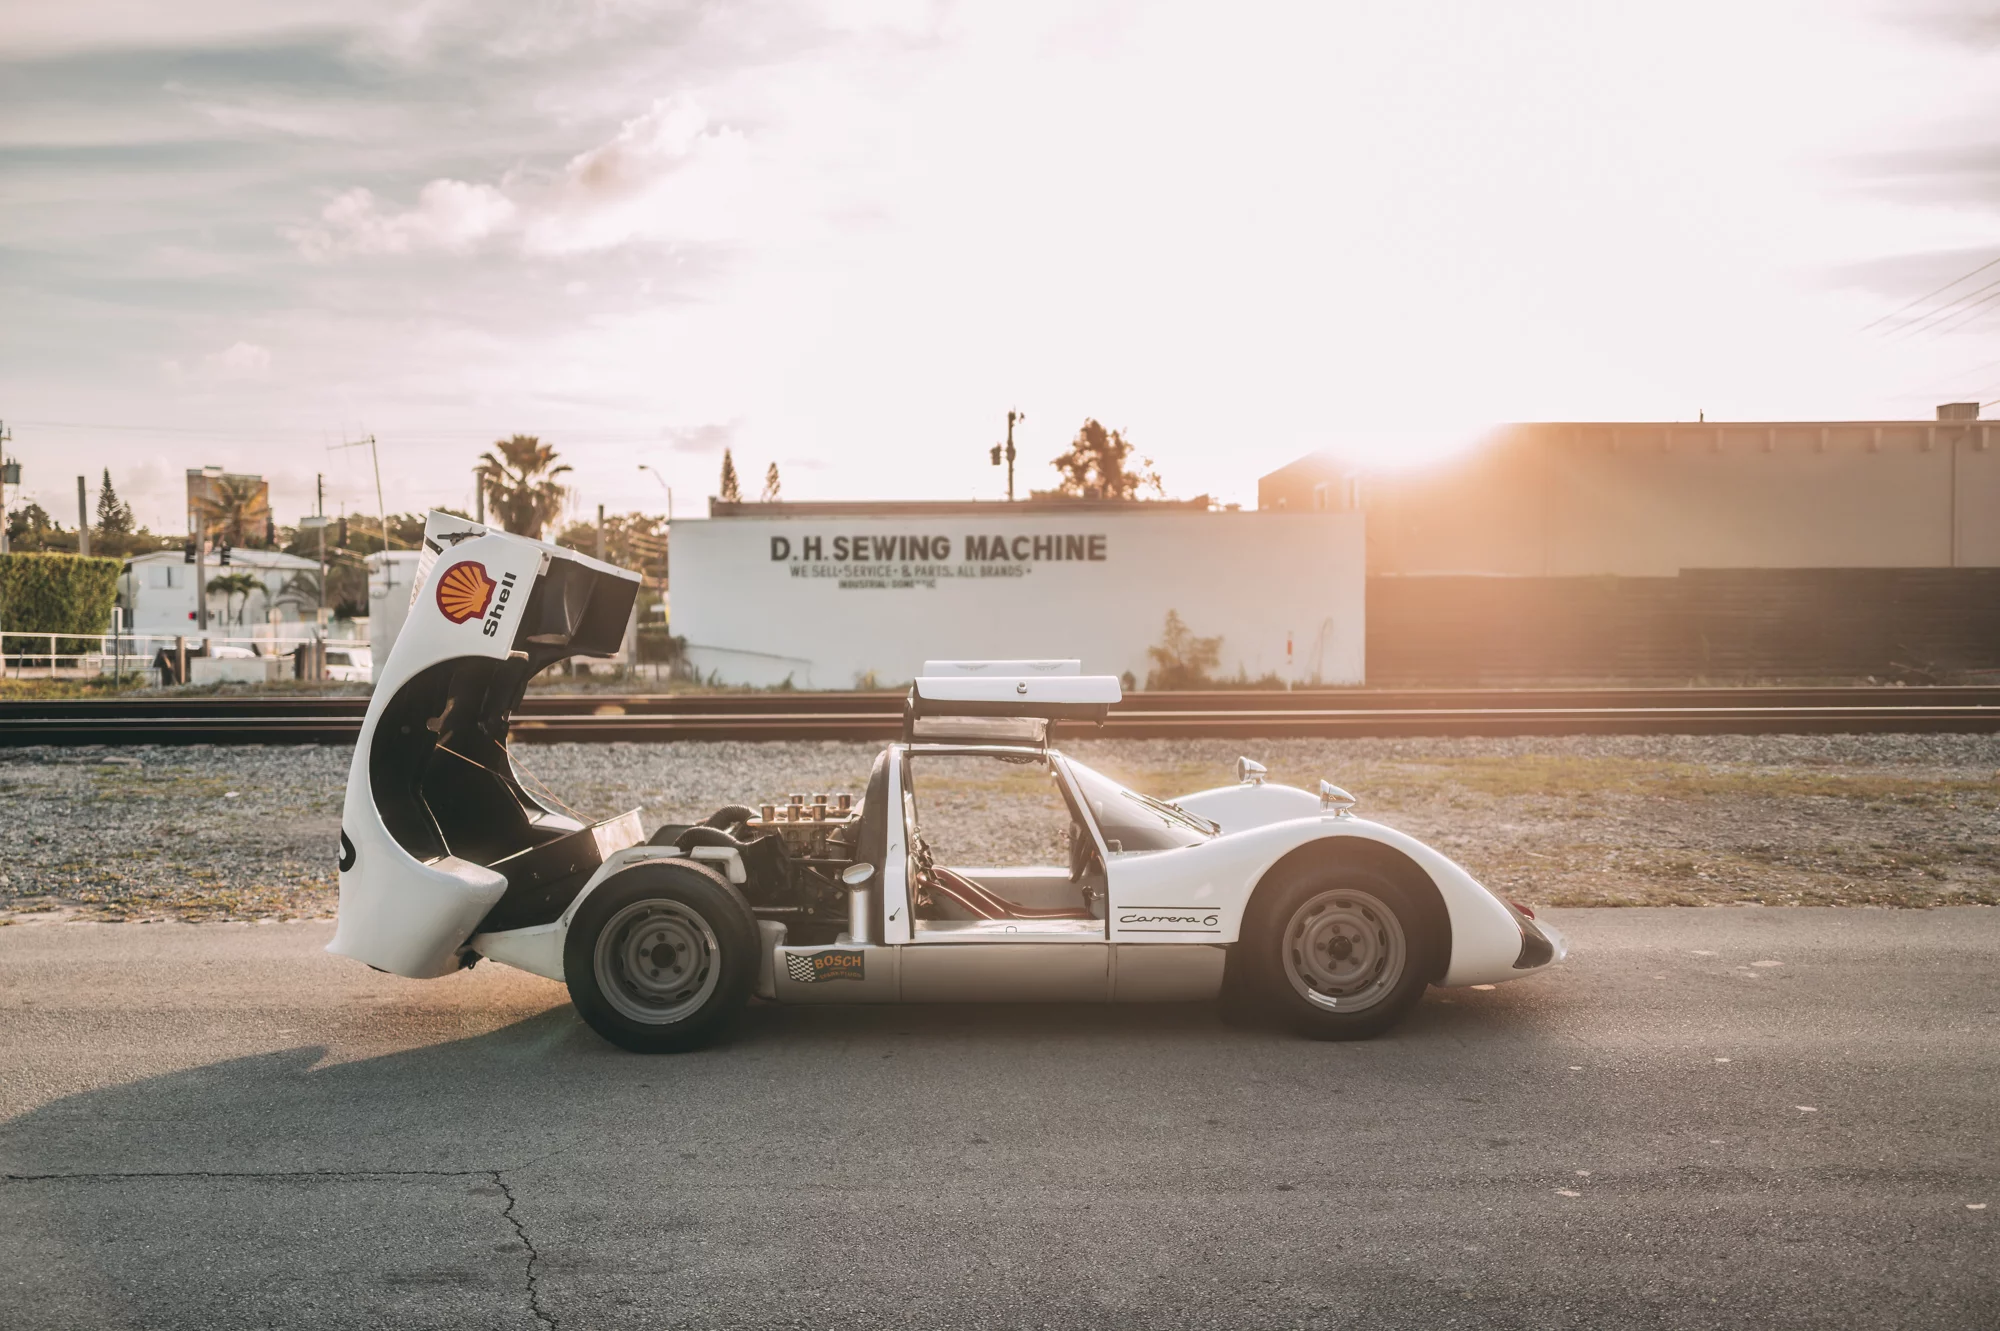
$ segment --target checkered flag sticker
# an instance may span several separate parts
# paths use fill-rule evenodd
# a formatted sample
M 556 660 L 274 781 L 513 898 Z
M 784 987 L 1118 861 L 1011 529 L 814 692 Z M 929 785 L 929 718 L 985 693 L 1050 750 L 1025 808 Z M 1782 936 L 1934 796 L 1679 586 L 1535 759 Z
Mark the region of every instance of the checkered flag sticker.
M 785 958 L 786 979 L 796 983 L 817 983 L 836 980 L 862 981 L 865 977 L 866 953 L 858 949 L 831 948 L 809 953 L 788 953 Z

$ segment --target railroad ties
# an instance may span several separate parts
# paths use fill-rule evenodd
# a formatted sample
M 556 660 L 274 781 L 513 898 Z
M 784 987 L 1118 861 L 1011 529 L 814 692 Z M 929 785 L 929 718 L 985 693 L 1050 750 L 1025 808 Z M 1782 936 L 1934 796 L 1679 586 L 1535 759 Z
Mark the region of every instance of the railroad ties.
M 2000 731 L 2000 687 L 1942 687 L 1212 691 L 1133 693 L 1113 709 L 1105 726 L 1064 726 L 1061 735 L 1143 738 L 1225 738 L 1927 732 L 1989 733 Z M 901 693 L 775 693 L 675 695 L 531 694 L 513 716 L 512 736 L 522 742 L 657 742 L 675 740 L 888 740 L 902 730 Z M 184 698 L 130 696 L 97 700 L 8 701 L 0 704 L 0 746 L 175 744 L 352 744 L 369 702 L 365 697 L 291 697 Z

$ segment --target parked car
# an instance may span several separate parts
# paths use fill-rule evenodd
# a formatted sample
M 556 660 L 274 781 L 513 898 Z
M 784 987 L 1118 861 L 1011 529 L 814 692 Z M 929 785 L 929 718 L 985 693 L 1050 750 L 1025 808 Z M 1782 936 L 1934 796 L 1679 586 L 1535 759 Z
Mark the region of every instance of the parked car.
M 587 825 L 528 788 L 507 747 L 508 719 L 532 674 L 563 657 L 616 650 L 638 576 L 564 550 L 432 513 L 417 600 L 374 693 L 352 763 L 343 817 L 339 926 L 329 950 L 404 976 L 439 976 L 488 957 L 565 983 L 581 1016 L 611 1043 L 642 1052 L 688 1049 L 712 1039 L 754 996 L 777 1003 L 1227 1000 L 1263 1011 L 1312 1038 L 1366 1038 L 1394 1026 L 1430 986 L 1493 983 L 1543 970 L 1565 954 L 1557 933 L 1419 840 L 1354 815 L 1355 798 L 1325 781 L 1316 793 L 1269 782 L 1257 762 L 1240 758 L 1234 783 L 1169 800 L 1142 793 L 1066 756 L 1050 742 L 1053 728 L 1101 720 L 1122 695 L 1116 677 L 1083 675 L 1077 661 L 930 661 L 909 692 L 902 736 L 882 749 L 860 792 L 725 803 L 701 824 L 642 829 L 637 811 Z M 998 847 L 1000 866 L 969 863 L 938 840 L 966 790 L 1031 794 L 1051 819 L 1010 822 L 1029 854 Z

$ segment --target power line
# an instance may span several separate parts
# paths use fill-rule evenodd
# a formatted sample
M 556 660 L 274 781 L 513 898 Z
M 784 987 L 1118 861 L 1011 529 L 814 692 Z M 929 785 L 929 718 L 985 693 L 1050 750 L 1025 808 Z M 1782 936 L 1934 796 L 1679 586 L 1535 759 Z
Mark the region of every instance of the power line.
M 1939 335 L 1948 333 L 1984 317 L 1989 311 L 1982 311 L 1982 307 L 2000 299 L 2000 291 L 1996 291 L 1970 308 L 1965 317 L 1956 320 L 1936 330 Z
M 1908 310 L 1927 301 L 1957 285 L 2000 263 L 2000 257 L 1996 257 L 1934 290 L 1887 314 L 1881 316 L 1862 327 L 1859 331 L 1865 332 L 1879 324 L 1894 318 Z
M 1947 316 L 1969 299 L 2000 288 L 2000 278 L 1965 294 L 1929 313 L 1889 331 L 1885 336 L 1892 338 L 1911 331 L 1920 331 L 1927 325 L 1932 325 L 1938 320 Z

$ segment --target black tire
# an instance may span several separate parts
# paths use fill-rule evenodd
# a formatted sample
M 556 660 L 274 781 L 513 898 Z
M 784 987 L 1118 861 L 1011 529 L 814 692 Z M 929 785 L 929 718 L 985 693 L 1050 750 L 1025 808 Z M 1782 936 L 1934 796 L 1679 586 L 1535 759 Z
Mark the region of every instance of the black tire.
M 701 1047 L 718 1037 L 747 1004 L 758 969 L 758 933 L 752 912 L 740 894 L 719 874 L 694 862 L 643 864 L 617 874 L 594 889 L 578 910 L 565 940 L 564 969 L 570 996 L 581 1017 L 602 1037 L 621 1048 L 642 1053 L 678 1052 Z
M 1391 1029 L 1418 1002 L 1437 969 L 1445 938 L 1433 904 L 1396 880 L 1368 870 L 1340 869 L 1308 874 L 1261 889 L 1250 905 L 1232 963 L 1225 999 L 1259 1011 L 1307 1037 L 1326 1040 L 1368 1039 Z

